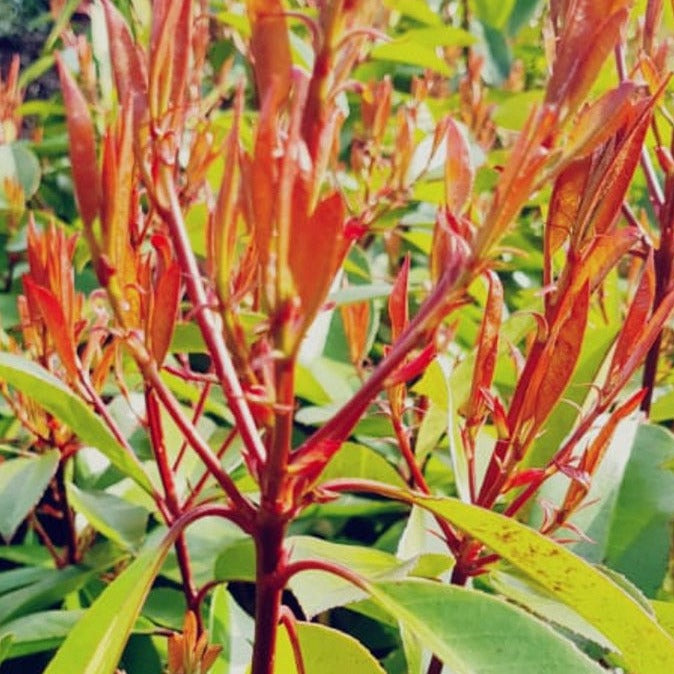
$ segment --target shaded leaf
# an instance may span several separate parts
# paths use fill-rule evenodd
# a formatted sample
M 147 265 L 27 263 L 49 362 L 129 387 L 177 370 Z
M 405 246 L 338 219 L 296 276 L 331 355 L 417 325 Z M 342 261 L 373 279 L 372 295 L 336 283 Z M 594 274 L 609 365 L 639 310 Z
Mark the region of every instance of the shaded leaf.
M 11 539 L 22 522 L 39 502 L 56 471 L 60 460 L 60 454 L 58 450 L 54 449 L 34 457 L 20 457 L 0 463 L 0 534 L 7 542 Z

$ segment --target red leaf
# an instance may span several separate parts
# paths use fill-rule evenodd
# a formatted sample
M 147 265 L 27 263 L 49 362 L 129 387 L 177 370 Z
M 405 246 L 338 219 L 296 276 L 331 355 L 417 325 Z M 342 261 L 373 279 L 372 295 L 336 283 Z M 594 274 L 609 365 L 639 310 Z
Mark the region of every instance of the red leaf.
M 489 390 L 492 383 L 498 352 L 498 338 L 501 321 L 503 302 L 503 287 L 498 277 L 492 270 L 486 273 L 489 283 L 489 292 L 477 341 L 477 351 L 470 394 L 468 400 L 465 413 L 468 425 L 473 425 L 479 422 L 484 412 L 484 397 L 481 392 L 484 389 Z
M 421 375 L 434 359 L 437 352 L 435 342 L 431 340 L 417 356 L 397 369 L 386 381 L 386 387 L 393 387 L 410 381 Z
M 557 42 L 557 55 L 547 89 L 546 103 L 551 103 L 569 112 L 573 111 L 587 94 L 601 67 L 620 37 L 620 31 L 628 16 L 627 6 L 630 0 L 577 0 L 567 5 L 564 20 L 564 26 Z
M 38 306 L 50 338 L 63 365 L 71 379 L 78 380 L 81 367 L 72 337 L 72 326 L 68 325 L 63 308 L 53 293 L 48 289 L 35 283 L 29 276 L 23 276 L 23 282 L 25 291 L 30 303 Z
M 408 308 L 408 283 L 410 264 L 410 255 L 406 254 L 390 294 L 388 304 L 388 310 L 391 326 L 391 341 L 394 342 L 404 329 L 408 322 L 409 317 Z
M 458 215 L 463 211 L 470 198 L 474 179 L 474 173 L 470 156 L 470 149 L 456 122 L 449 117 L 447 127 L 447 158 L 444 175 L 445 185 L 445 197 L 448 208 Z
M 340 311 L 348 345 L 351 362 L 357 365 L 361 363 L 367 343 L 368 332 L 370 317 L 370 306 L 369 302 L 365 301 L 341 306 Z
M 179 264 L 174 261 L 159 278 L 154 295 L 154 302 L 150 332 L 152 353 L 157 363 L 161 365 L 169 349 L 175 326 L 177 312 L 180 300 L 181 280 L 181 273 Z
M 56 58 L 66 111 L 69 140 L 69 153 L 75 193 L 79 210 L 86 227 L 90 227 L 99 213 L 101 194 L 99 171 L 97 161 L 94 128 L 90 113 L 85 99 L 57 51 Z
M 640 282 L 634 297 L 630 305 L 628 312 L 617 340 L 611 364 L 610 371 L 620 371 L 629 358 L 634 347 L 641 335 L 647 322 L 652 309 L 656 283 L 653 253 L 651 249 L 646 261 Z
M 134 117 L 134 128 L 137 128 L 137 119 L 143 116 L 147 101 L 147 83 L 148 79 L 146 70 L 125 20 L 110 0 L 103 0 L 110 48 L 113 73 L 118 94 L 118 100 L 123 104 L 132 106 L 136 113 Z

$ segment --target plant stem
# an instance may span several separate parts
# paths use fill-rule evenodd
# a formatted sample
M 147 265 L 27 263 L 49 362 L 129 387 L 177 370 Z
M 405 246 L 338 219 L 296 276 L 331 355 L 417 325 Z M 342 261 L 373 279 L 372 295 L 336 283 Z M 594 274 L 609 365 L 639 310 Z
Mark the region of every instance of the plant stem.
M 273 674 L 276 642 L 283 588 L 282 572 L 285 567 L 285 555 L 283 544 L 286 526 L 282 518 L 262 512 L 259 514 L 261 519 L 255 531 L 256 559 L 256 584 L 255 633 L 251 674 Z
M 168 226 L 174 247 L 183 272 L 187 291 L 194 308 L 196 317 L 215 370 L 247 450 L 261 463 L 265 456 L 265 449 L 259 436 L 256 425 L 247 403 L 234 366 L 226 346 L 222 333 L 216 326 L 216 320 L 209 306 L 208 298 L 203 285 L 195 255 L 191 247 L 170 168 L 164 165 L 161 177 L 162 186 L 170 199 L 168 209 L 157 202 L 156 206 Z

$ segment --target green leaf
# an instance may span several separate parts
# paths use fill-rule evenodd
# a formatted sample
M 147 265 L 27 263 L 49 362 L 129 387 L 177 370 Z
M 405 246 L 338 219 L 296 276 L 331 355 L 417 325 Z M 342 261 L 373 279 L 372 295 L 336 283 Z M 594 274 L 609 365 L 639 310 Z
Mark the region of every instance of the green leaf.
M 0 665 L 6 659 L 10 653 L 12 645 L 14 638 L 12 634 L 5 634 L 0 637 Z
M 149 594 L 143 608 L 143 616 L 150 619 L 156 624 L 173 629 L 181 632 L 187 607 L 184 593 L 180 590 L 169 587 L 159 587 L 152 590 Z
M 5 461 L 0 464 L 0 535 L 7 541 L 12 538 L 21 523 L 37 504 L 55 473 L 59 464 L 60 456 L 59 451 L 54 449 L 34 457 L 21 457 Z
M 397 470 L 382 456 L 371 448 L 355 443 L 348 442 L 343 444 L 324 470 L 320 478 L 321 482 L 342 477 L 369 479 L 401 487 L 406 484 Z
M 397 11 L 404 15 L 421 23 L 429 25 L 440 25 L 442 22 L 440 15 L 432 10 L 429 6 L 427 0 L 384 0 L 384 4 L 388 7 Z
M 674 514 L 674 474 L 662 468 L 663 464 L 674 459 L 674 435 L 663 427 L 643 424 L 639 427 L 620 487 L 617 499 L 609 525 L 604 562 L 608 566 L 623 574 L 648 596 L 653 597 L 662 584 L 668 568 L 671 524 Z
M 0 624 L 27 613 L 46 608 L 60 601 L 67 595 L 85 585 L 90 579 L 96 575 L 97 571 L 92 569 L 75 566 L 62 569 L 43 570 L 40 580 L 16 590 L 3 594 L 0 598 Z
M 515 4 L 515 0 L 500 0 L 498 3 L 493 0 L 474 0 L 475 12 L 480 21 L 494 28 L 499 29 L 505 26 L 510 16 Z
M 68 498 L 75 510 L 86 517 L 89 523 L 98 531 L 123 548 L 129 550 L 136 549 L 140 544 L 145 534 L 149 514 L 146 509 L 132 504 L 117 496 L 101 491 L 88 491 L 79 489 L 73 483 L 67 483 Z
M 199 326 L 195 323 L 183 323 L 181 322 L 176 324 L 172 338 L 170 349 L 171 353 L 208 353 Z
M 441 75 L 450 76 L 451 72 L 446 62 L 437 55 L 434 48 L 402 37 L 394 41 L 377 45 L 370 52 L 370 59 L 404 64 L 432 70 Z
M 225 586 L 219 586 L 213 592 L 211 596 L 208 630 L 213 644 L 222 645 L 222 650 L 219 655 L 209 674 L 231 674 L 236 671 L 245 671 L 245 667 L 251 661 L 254 626 L 252 618 L 237 604 Z
M 299 622 L 296 626 L 304 670 L 308 673 L 333 674 L 343 674 L 347 672 L 354 674 L 385 674 L 385 670 L 361 643 L 352 637 L 335 629 L 314 623 Z M 275 657 L 274 674 L 297 674 L 297 669 L 290 639 L 284 625 L 279 632 Z
M 18 568 L 7 570 L 0 573 L 0 595 L 9 591 L 13 591 L 36 582 L 45 576 L 45 567 L 27 566 Z
M 63 423 L 67 424 L 78 436 L 84 442 L 98 449 L 125 475 L 129 477 L 150 494 L 154 491 L 150 480 L 135 456 L 130 455 L 119 445 L 106 426 L 90 408 L 62 382 L 46 370 L 35 363 L 17 355 L 6 353 L 0 353 L 0 378 L 33 400 Z
M 618 586 L 584 560 L 543 535 L 516 521 L 493 512 L 449 498 L 441 499 L 401 494 L 402 499 L 419 505 L 442 517 L 483 543 L 541 585 L 554 596 L 568 605 L 611 641 L 620 653 L 628 667 L 635 671 L 653 674 L 669 674 L 674 658 L 674 642 L 667 634 L 639 604 Z
M 464 588 L 425 580 L 407 580 L 372 584 L 367 587 L 374 598 L 406 627 L 427 648 L 434 653 L 457 674 L 473 674 L 477 672 L 497 671 L 501 674 L 562 674 L 599 673 L 604 670 L 577 649 L 574 645 L 547 626 L 520 609 L 490 595 Z
M 51 650 L 60 644 L 83 614 L 85 610 L 51 610 L 42 611 L 18 618 L 0 627 L 0 640 L 8 636 L 13 636 L 13 642 L 10 649 L 9 656 L 13 658 L 24 656 L 29 654 Z
M 0 210 L 8 208 L 10 204 L 6 196 L 4 184 L 5 180 L 10 180 L 18 183 L 21 187 L 27 200 L 38 190 L 41 176 L 39 161 L 33 152 L 22 141 L 6 144 L 0 144 Z
M 154 580 L 172 544 L 172 537 L 168 536 L 157 546 L 148 546 L 101 594 L 74 627 L 46 669 L 44 674 L 113 674 L 116 670 L 126 642 Z

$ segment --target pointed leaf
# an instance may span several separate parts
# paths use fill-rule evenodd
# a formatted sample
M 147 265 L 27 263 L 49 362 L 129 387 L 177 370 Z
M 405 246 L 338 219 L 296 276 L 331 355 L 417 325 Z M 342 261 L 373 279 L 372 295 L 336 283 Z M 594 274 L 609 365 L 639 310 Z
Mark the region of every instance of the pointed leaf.
M 67 324 L 63 309 L 56 297 L 50 290 L 35 283 L 30 276 L 24 276 L 23 282 L 27 293 L 34 302 L 38 305 L 49 335 L 54 344 L 57 353 L 70 378 L 74 381 L 78 381 L 81 370 L 81 364 L 77 355 L 71 331 L 71 326 Z
M 67 487 L 69 501 L 75 510 L 86 518 L 93 528 L 101 533 L 124 549 L 128 550 L 137 548 L 145 535 L 149 512 L 144 508 L 133 504 L 117 496 L 101 491 L 90 491 L 78 489 L 74 484 L 68 482 Z
M 591 565 L 548 538 L 518 522 L 499 514 L 449 498 L 442 499 L 401 494 L 400 499 L 418 504 L 450 522 L 487 546 L 541 585 L 587 620 L 615 645 L 628 667 L 634 671 L 652 674 L 669 674 L 674 656 L 674 641 L 633 598 Z
M 375 583 L 367 586 L 373 597 L 419 639 L 423 645 L 434 653 L 457 674 L 496 671 L 500 673 L 525 674 L 582 672 L 599 674 L 603 670 L 566 639 L 526 612 L 490 595 L 472 590 L 425 580 L 406 580 L 397 582 Z
M 14 535 L 17 528 L 38 503 L 54 475 L 59 464 L 61 454 L 55 449 L 34 457 L 20 457 L 11 460 L 7 459 L 0 464 L 0 535 L 8 542 Z
M 66 111 L 69 145 L 69 153 L 75 193 L 80 213 L 86 226 L 91 226 L 99 211 L 101 199 L 99 171 L 97 161 L 94 128 L 86 100 L 63 61 L 59 53 L 55 54 Z
M 481 325 L 477 340 L 477 352 L 473 374 L 471 390 L 466 409 L 467 422 L 478 421 L 484 404 L 481 404 L 483 389 L 490 390 L 492 382 L 498 353 L 498 338 L 501 321 L 503 302 L 503 287 L 497 275 L 491 271 L 487 273 L 489 284 L 489 291 Z
M 408 282 L 410 266 L 410 256 L 408 253 L 404 259 L 392 288 L 388 303 L 388 310 L 391 326 L 391 342 L 395 341 L 406 326 L 409 318 L 408 307 Z
M 170 346 L 175 328 L 178 308 L 180 301 L 181 277 L 181 269 L 178 262 L 173 262 L 164 272 L 159 279 L 155 292 L 150 331 L 153 355 L 158 365 L 162 364 Z
M 153 494 L 152 484 L 136 457 L 128 453 L 119 445 L 103 422 L 83 401 L 59 380 L 46 370 L 33 362 L 14 354 L 0 353 L 0 377 L 13 387 L 32 399 L 63 423 L 67 424 L 83 442 L 97 448 L 125 475 L 131 478 L 148 493 Z
M 470 155 L 470 148 L 463 134 L 454 120 L 449 117 L 447 128 L 447 158 L 444 175 L 445 185 L 445 198 L 447 206 L 457 215 L 461 214 L 470 198 L 474 179 L 474 172 Z
M 160 545 L 148 548 L 105 589 L 75 626 L 47 668 L 44 674 L 113 674 L 116 670 L 127 640 L 153 582 L 162 565 L 171 545 L 171 537 L 166 537 Z

